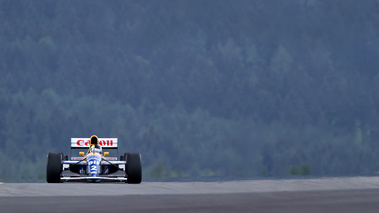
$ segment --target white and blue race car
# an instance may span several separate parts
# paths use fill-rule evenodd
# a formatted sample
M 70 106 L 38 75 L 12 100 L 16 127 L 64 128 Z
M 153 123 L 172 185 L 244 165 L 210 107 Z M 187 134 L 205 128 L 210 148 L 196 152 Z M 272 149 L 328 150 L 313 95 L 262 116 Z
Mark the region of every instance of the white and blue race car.
M 71 181 L 84 182 L 123 182 L 133 184 L 139 184 L 142 180 L 141 155 L 138 153 L 126 153 L 117 160 L 118 153 L 117 138 L 99 138 L 94 134 L 90 139 L 86 138 L 71 138 L 71 146 L 70 161 L 64 153 L 49 153 L 47 157 L 47 162 L 46 179 L 48 183 L 58 183 Z M 108 151 L 116 151 L 116 157 L 105 157 L 110 155 Z M 75 151 L 81 150 L 86 150 L 86 152 L 79 152 L 79 156 L 75 156 Z M 107 150 L 107 152 L 103 152 L 103 150 Z

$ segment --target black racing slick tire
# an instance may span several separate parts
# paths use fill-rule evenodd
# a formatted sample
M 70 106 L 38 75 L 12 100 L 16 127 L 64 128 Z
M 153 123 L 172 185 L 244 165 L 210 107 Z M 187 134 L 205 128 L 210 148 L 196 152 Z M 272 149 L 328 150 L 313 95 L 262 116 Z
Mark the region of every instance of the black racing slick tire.
M 124 156 L 125 160 L 126 158 L 126 163 L 125 168 L 127 176 L 127 183 L 132 184 L 140 184 L 142 181 L 142 174 L 141 157 L 139 153 L 126 153 Z
M 62 181 L 60 180 L 62 169 L 62 153 L 49 153 L 47 157 L 46 179 L 46 181 L 49 183 L 59 183 Z

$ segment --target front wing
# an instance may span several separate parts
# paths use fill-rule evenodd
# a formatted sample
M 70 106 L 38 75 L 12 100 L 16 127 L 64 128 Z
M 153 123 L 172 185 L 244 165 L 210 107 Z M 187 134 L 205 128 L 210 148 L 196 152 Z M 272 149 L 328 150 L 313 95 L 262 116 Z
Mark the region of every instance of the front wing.
M 127 178 L 123 177 L 93 177 L 85 176 L 73 177 L 69 177 L 63 176 L 62 178 L 61 176 L 61 181 L 72 182 L 77 182 L 84 181 L 82 182 L 92 181 L 96 181 L 113 182 L 124 182 L 128 180 Z

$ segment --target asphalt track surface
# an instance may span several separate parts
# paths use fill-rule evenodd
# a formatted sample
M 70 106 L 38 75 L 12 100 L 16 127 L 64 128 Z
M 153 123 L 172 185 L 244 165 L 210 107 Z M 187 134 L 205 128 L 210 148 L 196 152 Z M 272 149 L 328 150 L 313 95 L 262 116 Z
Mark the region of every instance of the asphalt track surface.
M 301 212 L 315 213 L 326 212 L 343 212 L 352 213 L 379 212 L 379 177 L 352 177 L 347 178 L 300 179 L 290 180 L 262 180 L 219 182 L 145 182 L 138 185 L 121 184 L 71 183 L 56 184 L 38 183 L 8 183 L 0 184 L 0 213 L 15 212 L 136 212 L 268 212 L 296 213 Z

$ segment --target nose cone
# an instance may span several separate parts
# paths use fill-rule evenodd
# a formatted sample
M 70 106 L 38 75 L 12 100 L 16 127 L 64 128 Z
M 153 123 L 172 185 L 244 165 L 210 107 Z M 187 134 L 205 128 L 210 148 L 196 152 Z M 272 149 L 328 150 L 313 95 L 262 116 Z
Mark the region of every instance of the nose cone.
M 98 171 L 98 165 L 91 165 L 90 168 L 90 176 L 93 177 L 97 177 Z
M 97 177 L 100 172 L 100 167 L 101 157 L 98 155 L 89 155 L 87 158 L 88 163 L 88 167 L 89 173 L 91 177 Z

